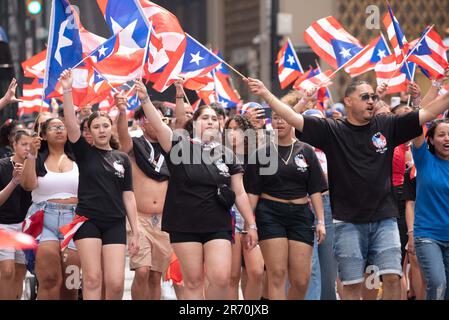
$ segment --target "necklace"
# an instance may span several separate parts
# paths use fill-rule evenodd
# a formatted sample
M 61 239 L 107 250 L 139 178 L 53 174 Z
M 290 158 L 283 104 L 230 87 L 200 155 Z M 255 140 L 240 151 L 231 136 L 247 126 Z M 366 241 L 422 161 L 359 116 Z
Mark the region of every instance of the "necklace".
M 294 146 L 296 142 L 295 140 L 291 145 L 291 148 L 290 153 L 287 159 L 288 160 L 284 160 L 284 159 L 280 154 L 276 145 L 274 142 L 272 143 L 279 157 L 283 162 L 286 165 L 288 165 L 288 163 L 292 155 Z

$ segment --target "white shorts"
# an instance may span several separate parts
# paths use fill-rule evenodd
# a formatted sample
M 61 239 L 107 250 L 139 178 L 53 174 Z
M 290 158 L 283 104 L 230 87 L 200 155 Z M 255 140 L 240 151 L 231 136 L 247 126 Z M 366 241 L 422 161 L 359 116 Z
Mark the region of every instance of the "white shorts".
M 0 249 L 0 261 L 13 260 L 18 264 L 26 264 L 26 260 L 24 252 L 21 250 L 17 250 L 13 248 L 2 248 L 4 249 Z M 18 232 L 22 232 L 22 223 L 19 223 L 15 224 L 0 224 L 0 228 L 6 230 L 14 231 Z

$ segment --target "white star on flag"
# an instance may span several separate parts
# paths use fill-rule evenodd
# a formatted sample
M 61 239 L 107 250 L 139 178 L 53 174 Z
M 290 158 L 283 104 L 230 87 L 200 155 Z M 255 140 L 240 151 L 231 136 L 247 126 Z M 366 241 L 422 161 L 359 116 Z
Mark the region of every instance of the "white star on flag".
M 293 66 L 295 63 L 294 57 L 291 55 L 289 55 L 287 61 L 290 65 L 291 66 Z
M 62 63 L 61 50 L 62 48 L 70 46 L 74 43 L 72 40 L 64 36 L 64 32 L 66 28 L 69 21 L 65 19 L 65 21 L 61 23 L 60 29 L 58 35 L 59 33 L 59 38 L 57 43 L 57 47 L 55 53 L 55 59 L 62 67 Z
M 340 55 L 342 55 L 344 59 L 345 59 L 351 56 L 350 49 L 348 48 L 349 49 L 344 49 L 344 47 L 340 53 Z
M 386 51 L 384 50 L 378 50 L 377 56 L 380 58 L 381 61 L 385 56 L 386 58 Z
M 103 46 L 98 50 L 100 58 L 101 56 L 105 56 L 105 53 L 107 49 L 106 47 Z
M 205 59 L 204 58 L 200 56 L 200 51 L 199 51 L 195 54 L 190 54 L 192 58 L 190 62 L 191 63 L 195 63 L 199 66 L 201 60 Z

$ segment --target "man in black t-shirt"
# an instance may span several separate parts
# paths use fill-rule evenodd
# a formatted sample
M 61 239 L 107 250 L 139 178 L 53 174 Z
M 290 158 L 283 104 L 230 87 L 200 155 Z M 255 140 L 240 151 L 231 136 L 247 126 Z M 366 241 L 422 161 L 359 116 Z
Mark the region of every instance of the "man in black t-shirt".
M 365 82 L 355 82 L 347 88 L 344 100 L 348 119 L 319 119 L 298 114 L 271 94 L 258 79 L 246 79 L 252 93 L 259 95 L 282 117 L 297 130 L 296 134 L 299 139 L 325 151 L 328 161 L 328 172 L 332 211 L 336 223 L 334 251 L 338 264 L 339 275 L 344 287 L 343 298 L 359 300 L 366 266 L 378 276 L 383 276 L 383 299 L 401 299 L 400 279 L 402 275 L 400 243 L 396 219 L 398 213 L 394 200 L 391 182 L 393 152 L 395 147 L 418 136 L 423 132 L 421 126 L 449 108 L 449 93 L 433 101 L 423 109 L 400 116 L 386 115 L 374 116 L 374 105 L 378 98 L 371 86 Z

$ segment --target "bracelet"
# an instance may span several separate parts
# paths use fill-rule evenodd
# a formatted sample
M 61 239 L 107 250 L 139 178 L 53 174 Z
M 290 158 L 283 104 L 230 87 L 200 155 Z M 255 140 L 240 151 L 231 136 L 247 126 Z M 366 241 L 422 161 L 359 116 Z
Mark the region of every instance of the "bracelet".
M 257 225 L 255 224 L 249 224 L 248 227 L 250 229 L 256 230 L 257 232 L 258 228 L 257 230 Z
M 72 88 L 68 89 L 63 89 L 63 93 L 65 94 L 66 93 L 71 93 L 72 92 Z
M 25 157 L 27 158 L 25 159 L 36 160 L 37 157 L 31 154 L 29 154 Z
M 184 99 L 184 96 L 176 96 L 176 99 Z
M 143 104 L 144 104 L 150 101 L 150 100 L 149 96 L 144 97 L 146 98 L 140 100 L 142 105 Z
M 413 228 L 412 230 L 407 231 L 407 235 L 414 233 L 414 232 Z
M 324 227 L 325 223 L 323 220 L 318 220 L 317 223 L 317 225 L 323 225 Z
M 442 81 L 438 80 L 432 80 L 432 86 L 437 87 L 439 89 L 441 89 L 443 85 Z

